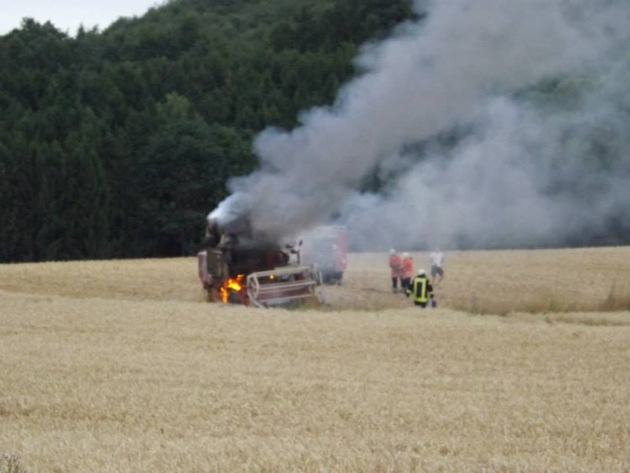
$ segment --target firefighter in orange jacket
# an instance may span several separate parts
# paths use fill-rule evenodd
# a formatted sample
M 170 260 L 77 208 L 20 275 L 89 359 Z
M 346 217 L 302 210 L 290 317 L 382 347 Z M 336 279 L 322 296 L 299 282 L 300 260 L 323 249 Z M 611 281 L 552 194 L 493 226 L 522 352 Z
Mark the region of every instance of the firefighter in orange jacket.
M 433 288 L 423 269 L 420 269 L 416 277 L 411 282 L 406 292 L 407 297 L 413 294 L 414 305 L 426 308 L 429 304 L 434 307 Z
M 406 292 L 409 287 L 411 280 L 413 276 L 413 260 L 409 253 L 403 253 L 402 264 L 402 289 Z
M 402 261 L 400 256 L 394 249 L 390 249 L 389 265 L 391 272 L 392 289 L 393 293 L 396 293 L 399 279 L 401 279 L 401 290 L 402 288 Z

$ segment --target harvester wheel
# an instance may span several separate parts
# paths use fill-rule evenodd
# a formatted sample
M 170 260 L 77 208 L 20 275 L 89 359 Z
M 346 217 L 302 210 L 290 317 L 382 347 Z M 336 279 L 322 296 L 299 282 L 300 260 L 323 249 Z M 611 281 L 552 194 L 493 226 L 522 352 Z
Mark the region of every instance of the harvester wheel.
M 211 287 L 206 290 L 206 301 L 209 302 L 221 302 L 221 298 L 219 293 L 215 288 Z

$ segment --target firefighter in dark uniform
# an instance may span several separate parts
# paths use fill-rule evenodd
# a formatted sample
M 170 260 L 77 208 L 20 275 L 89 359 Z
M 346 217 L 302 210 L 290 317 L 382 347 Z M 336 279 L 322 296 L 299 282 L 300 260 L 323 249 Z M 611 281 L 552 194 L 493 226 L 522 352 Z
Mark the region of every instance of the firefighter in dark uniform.
M 417 274 L 417 275 L 410 283 L 406 291 L 407 298 L 412 295 L 414 301 L 414 305 L 424 308 L 428 306 L 435 306 L 433 296 L 433 288 L 431 282 L 427 277 L 424 269 L 420 269 Z

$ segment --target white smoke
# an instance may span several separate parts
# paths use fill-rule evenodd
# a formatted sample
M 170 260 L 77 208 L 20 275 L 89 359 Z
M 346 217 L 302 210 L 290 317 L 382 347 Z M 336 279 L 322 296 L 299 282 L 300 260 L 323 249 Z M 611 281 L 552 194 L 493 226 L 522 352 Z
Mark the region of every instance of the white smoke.
M 230 181 L 231 196 L 219 206 L 214 216 L 248 214 L 255 230 L 273 235 L 282 235 L 326 220 L 336 213 L 349 227 L 355 248 L 418 247 L 427 245 L 456 246 L 528 245 L 557 241 L 588 224 L 599 225 L 615 209 L 630 207 L 629 186 L 628 119 L 615 104 L 625 97 L 627 106 L 629 67 L 618 63 L 630 34 L 630 2 L 605 0 L 452 0 L 432 3 L 425 22 L 403 24 L 389 40 L 366 46 L 357 60 L 361 75 L 342 87 L 333 106 L 313 108 L 299 116 L 301 125 L 290 131 L 267 129 L 257 137 L 254 147 L 262 165 L 256 173 Z M 550 111 L 514 97 L 514 93 L 554 76 L 588 77 L 592 97 L 580 97 L 569 111 Z M 588 161 L 587 141 L 571 134 L 594 133 L 602 122 L 619 148 L 612 169 L 602 171 L 595 156 Z M 431 153 L 424 146 L 421 157 L 409 151 L 411 145 L 428 141 L 460 126 L 468 131 L 452 150 L 437 145 Z M 397 180 L 382 194 L 358 193 L 359 185 L 377 166 Z M 556 192 L 553 187 L 566 181 L 590 185 L 598 200 L 585 202 L 578 192 Z

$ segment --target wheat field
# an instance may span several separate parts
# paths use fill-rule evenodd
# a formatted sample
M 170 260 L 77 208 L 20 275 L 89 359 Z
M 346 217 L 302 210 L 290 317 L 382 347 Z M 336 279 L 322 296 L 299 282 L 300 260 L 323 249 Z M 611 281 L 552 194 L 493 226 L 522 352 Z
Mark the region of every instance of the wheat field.
M 630 315 L 627 309 L 630 275 L 630 247 L 562 250 L 447 252 L 445 280 L 437 290 L 438 309 L 421 310 L 390 290 L 385 254 L 351 254 L 344 284 L 322 288 L 323 305 L 314 309 L 270 310 L 206 303 L 197 278 L 195 258 L 0 265 L 0 453 L 18 458 L 24 470 L 32 473 L 91 472 L 630 472 Z M 418 267 L 428 267 L 426 253 L 412 253 Z

